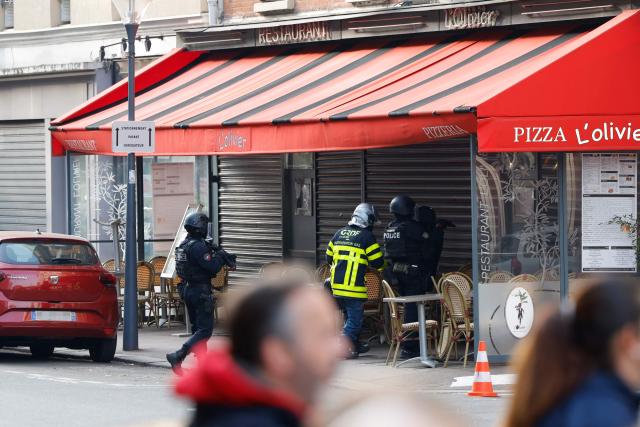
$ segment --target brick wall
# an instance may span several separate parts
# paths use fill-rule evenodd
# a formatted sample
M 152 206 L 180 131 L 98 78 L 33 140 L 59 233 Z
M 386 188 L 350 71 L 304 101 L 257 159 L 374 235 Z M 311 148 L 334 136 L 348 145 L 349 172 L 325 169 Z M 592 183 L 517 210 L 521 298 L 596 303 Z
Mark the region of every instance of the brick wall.
M 295 10 L 291 13 L 287 13 L 271 15 L 272 19 L 279 19 L 291 16 L 298 13 L 309 12 L 326 12 L 339 9 L 343 10 L 353 8 L 358 10 L 350 3 L 340 0 L 295 0 Z M 224 0 L 225 15 L 225 19 L 235 19 L 243 17 L 253 17 L 260 16 L 253 12 L 254 4 L 261 0 Z M 400 0 L 390 0 L 389 4 L 398 2 Z

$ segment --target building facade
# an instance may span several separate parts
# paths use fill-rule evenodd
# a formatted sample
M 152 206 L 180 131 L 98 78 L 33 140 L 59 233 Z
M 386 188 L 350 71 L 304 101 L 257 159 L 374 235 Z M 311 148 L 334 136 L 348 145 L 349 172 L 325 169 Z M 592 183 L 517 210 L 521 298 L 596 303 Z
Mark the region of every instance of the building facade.
M 165 255 L 187 205 L 200 204 L 213 216 L 215 238 L 238 257 L 238 271 L 232 274 L 232 284 L 256 275 L 264 263 L 289 259 L 318 265 L 331 234 L 347 222 L 354 207 L 362 201 L 372 202 L 384 214 L 377 235 L 390 217 L 386 207 L 395 194 L 408 194 L 457 225 L 447 231 L 440 271 L 453 271 L 473 263 L 475 324 L 479 338 L 488 340 L 491 357 L 507 356 L 516 342 L 530 330 L 536 306 L 570 296 L 593 274 L 609 270 L 623 275 L 637 270 L 632 246 L 624 232 L 630 224 L 616 223 L 612 212 L 594 207 L 610 206 L 599 198 L 621 196 L 615 211 L 633 219 L 637 214 L 637 159 L 634 153 L 612 153 L 612 147 L 583 155 L 582 142 L 571 142 L 575 132 L 534 125 L 514 127 L 515 136 L 500 134 L 492 117 L 482 116 L 476 106 L 490 103 L 500 120 L 535 110 L 529 122 L 555 111 L 573 111 L 572 117 L 590 117 L 598 109 L 607 114 L 628 114 L 629 126 L 607 121 L 604 128 L 594 122 L 584 124 L 597 141 L 634 138 L 638 113 L 631 104 L 594 103 L 589 88 L 616 85 L 607 72 L 634 87 L 626 68 L 607 70 L 607 61 L 632 61 L 636 52 L 600 49 L 597 40 L 614 41 L 634 40 L 638 2 L 588 0 L 567 2 L 525 1 L 326 2 L 314 1 L 227 2 L 214 4 L 219 24 L 177 31 L 181 72 L 170 71 L 175 57 L 166 57 L 154 65 L 158 86 L 141 95 L 140 116 L 156 122 L 159 154 L 145 157 L 139 170 L 139 240 L 145 242 L 141 256 Z M 59 146 L 66 148 L 69 187 L 73 189 L 75 176 L 88 175 L 75 165 L 94 161 L 105 165 L 107 182 L 123 182 L 122 171 L 107 145 L 112 120 L 122 116 L 123 92 L 119 91 L 120 106 L 109 108 L 101 98 L 87 109 L 88 119 L 70 113 L 54 124 L 53 132 Z M 89 185 L 68 203 L 79 224 L 89 224 L 98 216 L 120 210 L 116 202 L 99 197 L 100 187 Z M 531 81 L 529 91 L 494 106 L 489 99 Z M 605 248 L 594 244 L 602 230 L 618 238 Z M 579 53 L 590 50 L 601 61 L 590 65 Z M 579 88 L 559 102 L 554 95 L 580 83 Z M 562 63 L 572 61 L 582 68 L 562 74 Z M 70 231 L 84 233 L 73 218 L 69 223 Z
M 117 11 L 110 0 L 1 0 L 0 6 L 0 111 L 0 230 L 35 230 L 64 232 L 68 230 L 66 175 L 65 159 L 51 156 L 48 122 L 107 88 L 126 75 L 126 55 L 121 41 L 125 34 Z M 136 46 L 138 57 L 137 66 L 142 66 L 176 47 L 175 29 L 206 25 L 208 21 L 208 6 L 205 0 L 186 0 L 178 3 L 170 0 L 156 0 L 147 11 L 146 18 L 139 32 L 140 39 Z M 144 47 L 147 35 L 150 43 L 149 48 Z

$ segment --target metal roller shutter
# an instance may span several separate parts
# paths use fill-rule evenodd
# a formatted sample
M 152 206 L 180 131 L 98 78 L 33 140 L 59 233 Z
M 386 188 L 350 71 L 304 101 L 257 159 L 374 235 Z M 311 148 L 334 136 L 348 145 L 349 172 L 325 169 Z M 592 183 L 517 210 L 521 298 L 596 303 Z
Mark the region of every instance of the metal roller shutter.
M 374 204 L 381 214 L 381 223 L 375 230 L 377 236 L 381 239 L 384 227 L 391 219 L 388 209 L 388 204 L 395 195 L 406 194 L 412 197 L 418 204 L 427 204 L 435 209 L 439 217 L 446 218 L 456 223 L 456 228 L 447 230 L 440 268 L 444 272 L 454 270 L 471 261 L 471 208 L 469 140 L 452 140 L 411 146 L 367 151 L 366 170 L 366 189 L 367 201 Z
M 0 122 L 0 230 L 34 231 L 38 228 L 46 232 L 46 193 L 45 150 L 45 127 L 43 121 Z
M 229 276 L 232 284 L 257 277 L 260 269 L 265 263 L 282 260 L 283 248 L 282 225 L 283 164 L 281 155 L 260 155 L 262 156 L 220 157 L 218 171 L 220 181 L 219 188 L 219 221 L 220 243 L 230 252 L 238 256 L 238 269 Z
M 317 179 L 316 188 L 317 220 L 317 231 L 318 252 L 317 257 L 319 265 L 324 262 L 327 243 L 336 231 L 347 223 L 353 210 L 361 202 L 362 186 L 361 171 L 363 158 L 363 154 L 360 150 L 351 152 L 321 152 L 316 154 L 316 175 Z

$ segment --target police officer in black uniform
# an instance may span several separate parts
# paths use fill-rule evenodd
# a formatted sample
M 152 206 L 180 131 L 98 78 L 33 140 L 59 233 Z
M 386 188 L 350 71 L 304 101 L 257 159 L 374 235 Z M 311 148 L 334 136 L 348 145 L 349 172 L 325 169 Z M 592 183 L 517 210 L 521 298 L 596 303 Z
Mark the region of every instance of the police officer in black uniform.
M 209 218 L 204 213 L 193 213 L 187 216 L 184 226 L 188 233 L 187 238 L 175 249 L 176 269 L 177 275 L 183 281 L 179 287 L 180 296 L 185 303 L 192 329 L 193 334 L 178 351 L 165 355 L 172 368 L 177 374 L 181 374 L 181 364 L 197 343 L 208 340 L 212 336 L 213 330 L 213 315 L 214 303 L 211 286 L 211 279 L 217 275 L 225 264 L 235 268 L 235 256 L 228 254 L 220 248 L 216 248 L 206 240 L 208 229 Z
M 395 218 L 388 226 L 384 234 L 385 257 L 391 268 L 387 269 L 389 278 L 402 296 L 418 295 L 426 292 L 426 268 L 424 256 L 424 251 L 429 239 L 429 235 L 421 224 L 415 221 L 415 202 L 409 197 L 405 195 L 399 195 L 390 202 L 390 211 Z M 404 318 L 405 323 L 418 322 L 417 304 L 406 304 Z M 403 357 L 414 357 L 419 353 L 418 341 L 410 341 L 403 344 Z

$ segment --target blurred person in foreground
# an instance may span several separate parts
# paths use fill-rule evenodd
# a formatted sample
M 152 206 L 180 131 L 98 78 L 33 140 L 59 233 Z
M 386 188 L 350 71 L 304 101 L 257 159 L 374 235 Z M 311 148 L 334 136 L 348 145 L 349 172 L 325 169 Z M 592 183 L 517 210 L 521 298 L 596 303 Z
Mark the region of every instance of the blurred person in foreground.
M 566 307 L 553 313 L 520 348 L 515 360 L 518 381 L 507 417 L 506 427 L 628 427 L 637 425 L 639 400 L 636 390 L 640 389 L 640 288 L 637 283 L 607 280 L 586 288 L 578 297 L 574 307 Z
M 196 367 L 179 380 L 176 386 L 177 393 L 194 401 L 197 406 L 191 427 L 299 427 L 313 405 L 317 392 L 331 378 L 339 360 L 343 358 L 347 347 L 337 325 L 338 314 L 335 304 L 323 290 L 292 282 L 278 285 L 261 284 L 237 303 L 229 322 L 230 346 L 217 346 L 199 359 Z
M 414 427 L 461 427 L 467 425 L 447 408 L 412 394 L 397 392 L 385 392 L 346 401 L 342 408 L 330 417 L 330 421 L 326 423 L 326 427 L 357 427 L 361 426 L 372 427 L 387 427 L 391 426 Z

